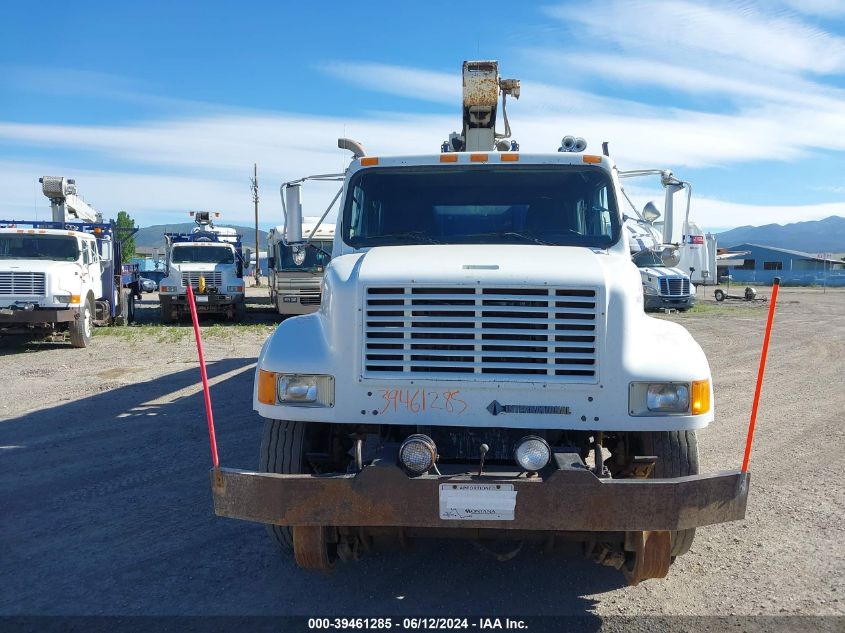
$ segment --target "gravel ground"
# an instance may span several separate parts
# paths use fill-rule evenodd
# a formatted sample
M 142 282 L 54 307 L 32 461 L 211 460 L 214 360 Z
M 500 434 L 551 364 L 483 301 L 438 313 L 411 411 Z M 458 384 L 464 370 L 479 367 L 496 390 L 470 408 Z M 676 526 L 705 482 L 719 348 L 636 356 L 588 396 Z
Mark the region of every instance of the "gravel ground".
M 845 292 L 784 288 L 779 304 L 752 460 L 753 479 L 746 521 L 700 529 L 691 552 L 674 565 L 667 579 L 626 587 L 618 571 L 588 563 L 574 549 L 548 554 L 530 548 L 508 563 L 494 562 L 463 542 L 422 541 L 400 555 L 392 547 L 377 551 L 360 563 L 342 565 L 330 576 L 303 572 L 276 554 L 261 526 L 213 516 L 208 478 L 209 454 L 194 344 L 189 327 L 133 327 L 97 333 L 90 348 L 78 351 L 61 344 L 0 344 L 0 509 L 0 614 L 313 615 L 591 615 L 845 615 L 845 499 L 842 413 L 845 408 Z M 766 305 L 706 303 L 704 311 L 665 317 L 681 321 L 703 345 L 713 367 L 718 421 L 699 435 L 703 472 L 737 467 L 741 459 L 765 320 Z M 222 463 L 254 468 L 261 435 L 261 420 L 251 409 L 252 372 L 257 354 L 274 317 L 256 298 L 248 326 L 212 325 L 205 340 Z M 153 321 L 158 306 L 149 294 L 138 310 L 142 321 Z

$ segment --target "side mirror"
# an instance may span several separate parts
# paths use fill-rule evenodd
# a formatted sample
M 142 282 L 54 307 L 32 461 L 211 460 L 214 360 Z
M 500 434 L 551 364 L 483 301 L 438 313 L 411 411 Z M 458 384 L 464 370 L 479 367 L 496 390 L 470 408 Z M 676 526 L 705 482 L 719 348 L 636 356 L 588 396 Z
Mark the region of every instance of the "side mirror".
M 651 224 L 661 217 L 661 213 L 656 207 L 655 203 L 652 201 L 648 201 L 645 205 L 642 213 L 643 217 L 647 222 Z
M 672 182 L 665 185 L 665 200 L 664 209 L 663 234 L 663 242 L 666 244 L 677 244 L 681 243 L 683 232 L 684 217 L 679 213 L 674 213 L 674 195 L 685 188 L 678 182 Z
M 301 185 L 299 184 L 285 186 L 285 206 L 286 210 L 285 225 L 285 235 L 287 243 L 297 243 L 302 241 L 302 219 L 301 196 Z
M 667 245 L 660 253 L 660 257 L 663 264 L 667 267 L 676 267 L 680 261 L 680 253 L 679 249 Z

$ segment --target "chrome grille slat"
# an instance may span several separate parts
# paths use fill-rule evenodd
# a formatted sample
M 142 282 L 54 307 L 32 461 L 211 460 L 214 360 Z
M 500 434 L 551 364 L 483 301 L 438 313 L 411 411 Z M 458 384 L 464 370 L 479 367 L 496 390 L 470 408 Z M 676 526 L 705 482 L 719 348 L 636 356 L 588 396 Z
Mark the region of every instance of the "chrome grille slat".
M 46 288 L 46 273 L 35 272 L 4 271 L 0 273 L 0 295 L 44 296 Z
M 593 383 L 597 381 L 598 293 L 591 289 L 469 287 L 413 287 L 392 286 L 366 288 L 364 323 L 364 376 L 377 378 L 422 376 L 453 380 L 474 376 L 486 379 Z
M 209 271 L 205 272 L 197 271 L 182 271 L 182 283 L 185 287 L 190 284 L 193 288 L 198 288 L 199 283 L 199 279 L 201 276 L 205 278 L 206 286 L 216 287 L 219 288 L 222 284 L 222 271 Z
M 690 283 L 689 279 L 680 277 L 673 277 L 669 278 L 660 278 L 660 291 L 662 295 L 677 296 L 687 295 L 690 294 Z

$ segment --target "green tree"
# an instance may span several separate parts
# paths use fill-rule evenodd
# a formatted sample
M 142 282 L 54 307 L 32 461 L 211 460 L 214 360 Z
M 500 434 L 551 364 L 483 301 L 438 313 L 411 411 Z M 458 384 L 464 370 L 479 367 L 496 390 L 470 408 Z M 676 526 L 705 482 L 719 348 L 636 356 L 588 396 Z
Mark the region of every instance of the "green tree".
M 122 250 L 122 263 L 129 263 L 131 259 L 135 256 L 136 246 L 134 234 L 127 238 L 135 228 L 135 222 L 128 213 L 124 211 L 120 211 L 117 216 L 115 223 L 117 227 L 117 239 L 121 241 L 123 245 Z

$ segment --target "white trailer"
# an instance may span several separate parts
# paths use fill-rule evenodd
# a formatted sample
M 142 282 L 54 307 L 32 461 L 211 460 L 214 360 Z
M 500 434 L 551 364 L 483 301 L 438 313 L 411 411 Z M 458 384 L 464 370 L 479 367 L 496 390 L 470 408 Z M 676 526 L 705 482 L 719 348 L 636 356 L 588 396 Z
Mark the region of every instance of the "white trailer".
M 538 539 L 550 546 L 559 538 L 582 540 L 596 560 L 622 569 L 631 583 L 667 575 L 670 563 L 689 549 L 697 526 L 743 518 L 749 484 L 745 472 L 699 474 L 696 431 L 715 421 L 711 372 L 701 347 L 681 325 L 644 314 L 641 275 L 631 260 L 629 239 L 624 229 L 618 173 L 609 153 L 587 154 L 576 138 L 550 153 L 519 153 L 517 144 L 495 130 L 497 111 L 505 118 L 505 98 L 519 96 L 519 81 L 500 79 L 495 61 L 464 62 L 464 129 L 451 135 L 439 154 L 368 156 L 360 144 L 342 139 L 338 144 L 354 152 L 343 178 L 332 260 L 325 270 L 321 310 L 283 322 L 266 342 L 257 361 L 253 405 L 265 422 L 258 471 L 215 468 L 211 474 L 216 514 L 268 523 L 271 537 L 303 567 L 324 569 L 365 552 L 373 535 L 485 538 Z M 303 243 L 299 198 L 301 180 L 283 184 L 288 244 Z M 679 182 L 667 176 L 662 243 L 679 248 L 683 224 L 672 211 Z

